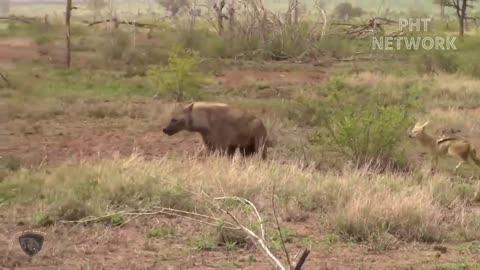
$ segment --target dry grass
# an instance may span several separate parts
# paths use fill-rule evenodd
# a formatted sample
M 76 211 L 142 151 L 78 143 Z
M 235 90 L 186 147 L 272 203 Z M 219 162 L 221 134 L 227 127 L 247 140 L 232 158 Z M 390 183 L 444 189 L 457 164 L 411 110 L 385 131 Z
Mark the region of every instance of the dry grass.
M 34 222 L 48 224 L 62 220 L 74 220 L 93 215 L 101 215 L 111 211 L 129 208 L 147 208 L 156 205 L 191 211 L 205 212 L 208 207 L 189 192 L 213 196 L 238 196 L 247 198 L 256 204 L 264 215 L 270 215 L 270 203 L 272 184 L 276 182 L 280 209 L 288 207 L 291 211 L 284 211 L 283 219 L 296 219 L 290 215 L 301 213 L 317 213 L 322 217 L 318 221 L 331 231 L 343 236 L 348 240 L 363 241 L 372 241 L 380 235 L 393 235 L 397 240 L 438 241 L 451 238 L 474 239 L 480 237 L 476 231 L 479 225 L 473 222 L 479 214 L 463 211 L 469 208 L 468 200 L 474 197 L 475 185 L 468 186 L 469 192 L 463 194 L 459 184 L 451 182 L 446 176 L 436 175 L 429 177 L 418 174 L 407 175 L 377 174 L 367 170 L 353 171 L 346 169 L 340 174 L 303 169 L 294 164 L 279 164 L 275 162 L 260 162 L 256 159 L 244 161 L 237 158 L 231 161 L 220 157 L 213 157 L 201 160 L 193 158 L 185 159 L 169 156 L 148 163 L 135 155 L 125 160 L 111 160 L 94 163 L 74 163 L 46 171 L 22 171 L 8 175 L 0 185 L 0 197 L 8 204 L 31 204 L 34 200 L 39 214 L 34 217 Z

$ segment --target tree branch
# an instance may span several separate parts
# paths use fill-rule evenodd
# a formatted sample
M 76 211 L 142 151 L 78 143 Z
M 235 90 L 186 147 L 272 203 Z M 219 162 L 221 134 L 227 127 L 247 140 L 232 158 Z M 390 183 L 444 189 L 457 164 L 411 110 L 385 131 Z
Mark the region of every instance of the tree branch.
M 88 27 L 98 24 L 111 22 L 115 22 L 119 24 L 125 24 L 132 25 L 132 24 L 138 27 L 148 28 L 153 27 L 158 27 L 158 25 L 154 24 L 143 23 L 133 22 L 128 22 L 124 20 L 120 21 L 115 19 L 107 19 L 103 20 L 91 22 L 85 21 L 82 22 L 88 25 Z
M 7 85 L 7 87 L 10 87 L 11 85 L 9 81 L 6 77 L 1 71 L 0 73 L 0 77 L 4 80 Z

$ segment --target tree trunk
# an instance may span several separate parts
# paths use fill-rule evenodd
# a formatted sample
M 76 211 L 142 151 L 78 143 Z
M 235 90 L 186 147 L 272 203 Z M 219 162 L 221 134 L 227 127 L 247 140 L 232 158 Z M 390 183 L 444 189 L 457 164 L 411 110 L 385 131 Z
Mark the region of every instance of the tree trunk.
M 232 6 L 230 6 L 228 11 L 229 17 L 229 29 L 233 34 L 235 30 L 235 8 L 232 4 Z
M 68 68 L 70 67 L 71 63 L 71 41 L 70 37 L 71 33 L 70 24 L 70 20 L 72 8 L 72 0 L 67 0 L 66 5 L 66 63 Z
M 463 0 L 462 2 L 461 0 L 460 14 L 459 13 L 460 17 L 459 19 L 460 25 L 460 36 L 463 37 L 465 32 L 465 25 L 467 10 L 468 6 L 467 5 L 467 1 L 469 0 Z
M 224 31 L 224 22 L 223 9 L 225 5 L 225 1 L 223 0 L 218 4 L 220 5 L 217 5 L 217 2 L 214 6 L 214 10 L 215 8 L 217 18 L 218 32 L 220 36 L 222 36 Z
M 297 24 L 298 22 L 299 13 L 298 0 L 294 0 L 294 23 Z
M 217 19 L 218 29 L 219 35 L 223 35 L 224 30 L 223 21 L 223 16 L 221 12 L 221 11 L 217 13 Z
M 440 15 L 442 19 L 445 19 L 445 6 L 444 4 L 440 4 Z
M 465 29 L 465 25 L 464 23 L 465 21 L 463 17 L 460 17 L 458 18 L 459 22 L 459 34 L 462 38 L 464 35 Z

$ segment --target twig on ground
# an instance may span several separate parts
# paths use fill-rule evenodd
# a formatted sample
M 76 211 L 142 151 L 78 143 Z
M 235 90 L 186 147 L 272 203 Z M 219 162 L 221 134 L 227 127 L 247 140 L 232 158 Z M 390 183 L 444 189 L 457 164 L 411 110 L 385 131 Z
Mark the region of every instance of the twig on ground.
M 272 195 L 272 207 L 274 216 L 276 223 L 277 228 L 281 242 L 282 246 L 282 248 L 286 256 L 287 261 L 290 268 L 292 267 L 292 262 L 291 262 L 289 254 L 286 248 L 284 239 L 283 238 L 282 232 L 279 221 L 277 216 L 275 202 L 275 197 L 276 181 L 273 182 Z
M 10 87 L 11 85 L 9 81 L 6 77 L 2 72 L 0 72 L 0 76 L 5 83 L 6 83 L 7 87 Z
M 263 221 L 257 209 L 253 203 L 246 199 L 238 197 L 216 197 L 218 198 L 214 198 L 214 200 L 226 200 L 231 199 L 239 201 L 249 206 L 254 210 L 255 214 L 260 226 L 261 237 L 264 241 L 265 239 L 265 232 L 264 228 Z
M 197 222 L 207 225 L 216 227 L 220 224 L 225 224 L 227 229 L 239 230 L 239 227 L 231 223 L 214 217 L 191 212 L 179 210 L 168 208 L 154 208 L 154 210 L 151 209 L 147 210 L 141 210 L 121 211 L 105 215 L 98 217 L 93 217 L 79 220 L 75 221 L 71 221 L 61 220 L 59 223 L 69 224 L 67 223 L 82 224 L 97 221 L 114 216 L 118 215 L 127 216 L 134 216 L 123 223 L 119 226 L 123 226 L 129 222 L 139 217 L 144 216 L 160 215 L 161 214 L 173 216 L 183 218 Z M 198 218 L 191 217 L 187 215 L 191 215 Z M 209 221 L 202 220 L 201 218 L 209 220 Z M 211 222 L 218 222 L 216 224 Z
M 295 270 L 301 270 L 303 266 L 306 261 L 306 260 L 310 253 L 310 250 L 306 249 L 305 249 L 302 254 L 299 260 L 294 269 Z

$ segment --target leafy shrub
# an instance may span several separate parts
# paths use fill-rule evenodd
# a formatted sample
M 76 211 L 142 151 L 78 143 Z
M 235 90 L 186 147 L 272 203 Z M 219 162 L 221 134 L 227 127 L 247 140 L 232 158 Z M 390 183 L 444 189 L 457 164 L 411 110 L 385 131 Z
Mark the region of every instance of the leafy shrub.
M 459 61 L 456 55 L 451 53 L 440 51 L 436 51 L 434 52 L 430 52 L 423 54 L 417 58 L 417 71 L 420 73 L 431 73 L 440 72 L 455 73 L 460 70 L 460 66 Z
M 179 49 L 178 47 L 172 50 L 169 54 L 168 62 L 167 66 L 153 65 L 148 68 L 147 75 L 152 83 L 159 93 L 173 96 L 177 101 L 181 101 L 187 98 L 194 98 L 199 96 L 201 87 L 206 79 L 206 75 L 199 70 L 200 59 L 197 51 Z
M 349 89 L 348 85 L 339 80 L 335 80 L 327 86 L 329 94 L 327 101 L 317 113 L 321 124 L 317 128 L 317 132 L 313 139 L 313 143 L 319 143 L 324 145 L 360 166 L 372 162 L 376 162 L 380 169 L 392 165 L 400 165 L 390 163 L 403 161 L 398 150 L 405 132 L 411 124 L 411 120 L 407 117 L 412 106 L 409 92 L 402 96 L 400 101 L 393 103 L 382 95 L 373 95 L 369 96 L 364 93 L 354 94 L 357 89 Z

